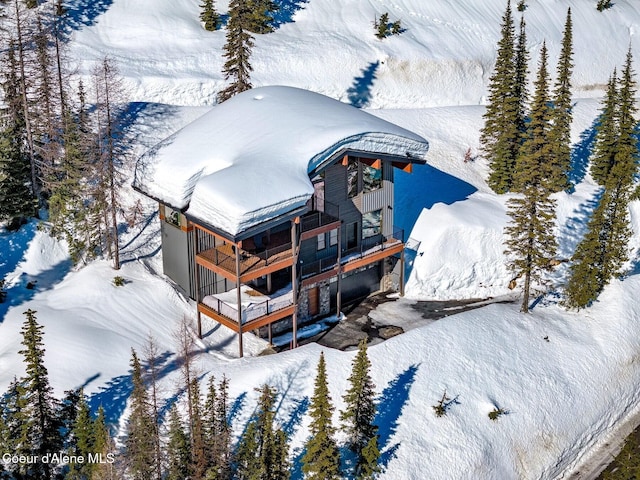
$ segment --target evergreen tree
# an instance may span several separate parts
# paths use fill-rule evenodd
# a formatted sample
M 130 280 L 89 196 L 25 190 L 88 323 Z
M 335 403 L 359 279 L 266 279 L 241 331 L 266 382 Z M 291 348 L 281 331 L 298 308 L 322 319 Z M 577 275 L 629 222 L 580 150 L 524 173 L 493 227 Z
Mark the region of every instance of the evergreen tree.
M 335 430 L 332 424 L 333 407 L 328 388 L 324 355 L 321 353 L 314 385 L 314 392 L 311 402 L 309 413 L 312 419 L 309 429 L 310 436 L 305 445 L 305 454 L 302 460 L 303 464 L 302 470 L 308 480 L 338 480 L 340 476 L 340 454 L 334 436 Z
M 170 409 L 167 454 L 167 480 L 182 480 L 190 477 L 191 453 L 189 438 L 184 429 L 176 407 L 174 406 Z
M 582 308 L 591 304 L 613 277 L 620 274 L 622 266 L 629 257 L 628 242 L 632 235 L 628 207 L 633 191 L 634 180 L 637 173 L 639 154 L 634 132 L 636 124 L 635 113 L 635 85 L 631 53 L 629 49 L 616 104 L 616 111 L 613 116 L 617 121 L 615 142 L 611 138 L 611 133 L 602 128 L 597 131 L 596 146 L 600 145 L 602 149 L 593 151 L 600 164 L 592 166 L 592 172 L 596 172 L 600 183 L 605 175 L 603 195 L 588 224 L 588 231 L 578 246 L 572 258 L 571 275 L 565 291 L 567 307 Z M 610 142 L 610 147 L 606 152 L 605 141 Z M 609 163 L 604 162 L 608 157 Z M 601 125 L 605 123 L 603 118 Z
M 94 453 L 95 440 L 94 422 L 91 415 L 90 409 L 81 391 L 77 406 L 77 414 L 73 425 L 72 434 L 73 439 L 72 444 L 68 449 L 70 455 L 82 457 L 85 461 L 81 463 L 73 462 L 69 463 L 69 472 L 65 478 L 82 480 L 91 478 L 95 464 L 87 462 L 90 453 Z
M 360 480 L 371 480 L 375 479 L 380 471 L 380 467 L 378 463 L 380 455 L 378 444 L 378 437 L 376 435 L 369 440 L 362 452 L 362 459 L 357 479 Z
M 190 469 L 194 480 L 201 480 L 205 476 L 208 464 L 208 452 L 205 435 L 205 428 L 203 418 L 202 406 L 198 380 L 196 378 L 192 379 L 190 387 L 191 391 L 191 413 L 192 411 L 190 430 L 191 428 L 191 440 L 192 462 Z
M 524 276 L 522 312 L 528 312 L 530 291 L 532 281 L 541 280 L 541 273 L 549 267 L 549 262 L 555 255 L 557 246 L 553 232 L 555 215 L 555 203 L 550 197 L 551 190 L 549 181 L 550 159 L 552 155 L 549 137 L 552 116 L 548 92 L 547 54 L 545 45 L 543 44 L 531 112 L 531 118 L 526 136 L 518 157 L 514 179 L 515 187 L 523 194 L 508 200 L 508 211 L 511 221 L 505 230 L 508 236 L 506 243 L 506 251 L 512 258 L 509 267 L 518 276 Z
M 340 418 L 343 423 L 349 447 L 356 455 L 355 475 L 359 475 L 366 461 L 364 457 L 364 451 L 371 439 L 377 436 L 378 427 L 373 424 L 376 412 L 374 384 L 370 376 L 371 364 L 367 355 L 367 347 L 366 338 L 360 342 L 358 352 L 352 364 L 352 370 L 349 379 L 350 387 L 344 396 L 345 410 L 340 413 Z
M 203 22 L 205 30 L 210 31 L 214 31 L 218 29 L 220 24 L 220 17 L 215 8 L 215 4 L 214 0 L 203 0 L 203 2 L 200 7 L 201 7 L 200 20 Z
M 22 381 L 25 397 L 23 409 L 23 424 L 21 425 L 26 447 L 30 455 L 34 455 L 40 458 L 47 453 L 58 452 L 62 446 L 62 439 L 60 435 L 60 423 L 57 416 L 57 403 L 48 379 L 48 372 L 44 364 L 44 356 L 43 327 L 38 324 L 34 311 L 30 309 L 23 313 L 26 317 L 21 330 L 23 339 L 21 343 L 25 347 L 18 352 L 23 355 L 27 373 Z M 43 480 L 53 478 L 55 468 L 48 463 L 38 462 L 27 466 L 27 478 Z
M 133 480 L 150 480 L 155 477 L 156 467 L 154 463 L 155 459 L 155 446 L 153 438 L 150 434 L 154 429 L 154 423 L 147 391 L 143 379 L 142 369 L 136 352 L 132 350 L 131 366 L 132 370 L 132 384 L 133 388 L 130 397 L 130 414 L 128 419 L 126 445 L 127 469 L 130 476 Z
M 25 151 L 25 125 L 19 92 L 18 69 L 14 51 L 14 43 L 10 42 L 9 46 L 6 50 L 4 62 L 5 77 L 2 86 L 5 107 L 0 114 L 0 221 L 8 220 L 10 229 L 19 227 L 27 217 L 34 215 L 36 203 L 31 182 L 31 172 L 29 158 Z
M 25 400 L 24 389 L 21 383 L 15 377 L 0 401 L 3 431 L 1 441 L 2 452 L 11 452 L 17 455 L 25 455 L 29 454 L 29 448 L 25 436 L 26 432 L 24 426 L 26 422 L 25 415 Z M 26 477 L 26 465 L 18 463 L 6 465 L 6 469 L 7 473 L 11 474 L 10 478 L 16 478 L 21 479 Z
M 286 436 L 281 429 L 276 429 L 274 420 L 275 416 L 274 410 L 276 395 L 276 390 L 266 384 L 257 390 L 260 394 L 256 414 L 247 427 L 240 440 L 236 457 L 237 467 L 237 475 L 239 480 L 286 480 L 290 477 L 288 457 L 288 446 Z
M 114 464 L 116 446 L 114 441 L 110 434 L 109 429 L 106 423 L 104 408 L 100 406 L 96 417 L 94 421 L 94 442 L 93 449 L 94 453 L 99 455 L 103 463 L 94 464 L 92 470 L 92 475 L 91 480 L 120 480 L 122 477 L 116 464 Z
M 550 135 L 553 153 L 551 175 L 551 188 L 556 192 L 569 188 L 570 184 L 568 177 L 571 165 L 571 125 L 572 121 L 571 98 L 571 77 L 573 65 L 572 25 L 571 12 L 569 7 L 565 24 L 561 51 L 557 68 L 557 76 L 553 96 L 553 125 Z
M 484 115 L 485 123 L 481 131 L 480 142 L 484 154 L 489 160 L 490 172 L 488 180 L 489 186 L 497 193 L 504 193 L 511 189 L 513 173 L 518 150 L 520 143 L 520 132 L 518 132 L 518 100 L 516 89 L 516 69 L 514 40 L 515 36 L 510 0 L 508 0 L 507 6 L 503 19 L 495 67 L 488 86 L 489 95 L 487 109 Z
M 229 416 L 228 379 L 224 375 L 214 393 L 215 387 L 210 386 L 209 395 L 215 397 L 213 404 L 214 412 L 209 414 L 209 418 L 213 420 L 213 425 L 210 425 L 209 438 L 209 443 L 212 447 L 212 464 L 207 473 L 207 480 L 227 480 L 231 478 L 231 427 L 228 416 Z
M 515 120 L 518 137 L 518 144 L 520 146 L 525 137 L 527 126 L 527 114 L 528 92 L 527 84 L 529 55 L 527 48 L 526 24 L 522 16 L 520 24 L 520 29 L 515 52 L 515 67 L 514 94 L 517 104 Z
M 596 135 L 595 142 L 591 159 L 590 172 L 592 177 L 599 185 L 604 186 L 614 162 L 618 136 L 617 108 L 618 98 L 618 81 L 615 69 L 609 81 L 606 94 L 598 123 L 596 126 Z
M 236 469 L 236 475 L 239 480 L 261 480 L 262 468 L 260 458 L 257 453 L 259 448 L 259 429 L 256 421 L 252 420 L 248 424 L 239 441 L 235 457 Z
M 250 30 L 252 11 L 250 2 L 239 0 L 231 0 L 229 7 L 229 18 L 227 26 L 226 42 L 223 55 L 226 59 L 223 68 L 224 80 L 231 80 L 231 84 L 219 93 L 218 102 L 224 102 L 236 94 L 252 88 L 250 81 L 250 73 L 253 69 L 249 62 L 252 48 L 254 44 Z
M 259 34 L 271 33 L 275 30 L 273 26 L 274 19 L 274 15 L 279 9 L 276 3 L 272 0 L 244 0 L 250 10 L 248 28 L 249 31 Z

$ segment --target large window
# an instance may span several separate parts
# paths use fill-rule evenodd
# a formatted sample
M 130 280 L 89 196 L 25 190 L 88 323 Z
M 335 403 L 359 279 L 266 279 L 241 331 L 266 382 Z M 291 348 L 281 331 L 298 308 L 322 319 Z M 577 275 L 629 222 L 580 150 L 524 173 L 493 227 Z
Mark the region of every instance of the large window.
M 349 198 L 356 196 L 358 193 L 358 160 L 352 157 L 349 157 L 347 168 L 347 190 Z
M 382 232 L 382 210 L 377 210 L 363 214 L 362 219 L 362 235 L 363 239 L 372 237 L 378 235 Z
M 326 240 L 325 233 L 322 233 L 317 235 L 317 250 L 322 250 L 326 248 Z
M 363 192 L 370 192 L 382 188 L 382 169 L 373 167 L 363 163 L 362 166 L 362 170 Z

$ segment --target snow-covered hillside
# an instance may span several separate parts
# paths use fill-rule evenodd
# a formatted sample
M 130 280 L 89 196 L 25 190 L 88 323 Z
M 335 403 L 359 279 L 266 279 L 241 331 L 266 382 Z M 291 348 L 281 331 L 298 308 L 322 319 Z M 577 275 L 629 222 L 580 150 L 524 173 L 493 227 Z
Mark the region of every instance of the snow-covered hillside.
M 396 223 L 412 235 L 407 299 L 382 305 L 371 317 L 380 324 L 397 322 L 414 329 L 369 349 L 380 402 L 378 418 L 385 471 L 380 477 L 389 480 L 456 479 L 487 480 L 568 478 L 595 448 L 609 441 L 619 422 L 640 412 L 640 341 L 637 252 L 640 232 L 631 240 L 634 250 L 628 276 L 611 284 L 594 307 L 575 314 L 558 306 L 558 290 L 567 272 L 564 264 L 552 276 L 553 292 L 539 299 L 530 315 L 519 314 L 517 303 L 495 304 L 434 322 L 425 322 L 411 304 L 419 299 L 454 299 L 512 296 L 502 250 L 506 198 L 491 193 L 484 180 L 488 169 L 484 159 L 463 162 L 468 147 L 476 155 L 487 81 L 491 73 L 505 0 L 395 0 L 282 0 L 281 26 L 272 34 L 257 36 L 252 58 L 254 86 L 281 84 L 310 89 L 358 106 L 421 135 L 430 142 L 428 164 L 396 178 Z M 0 276 L 7 279 L 8 301 L 0 306 L 0 392 L 22 371 L 19 331 L 25 309 L 32 308 L 45 328 L 46 360 L 56 393 L 83 385 L 93 407 L 104 404 L 110 421 L 123 425 L 131 382 L 128 365 L 131 347 L 141 350 L 149 334 L 154 336 L 163 355 L 162 392 L 169 403 L 176 390 L 174 331 L 183 317 L 194 318 L 194 308 L 161 274 L 159 228 L 154 203 L 144 199 L 145 217 L 122 236 L 123 269 L 115 273 L 104 260 L 74 269 L 64 247 L 30 224 L 14 235 L 0 230 Z M 209 110 L 224 83 L 221 72 L 224 31 L 204 32 L 198 21 L 198 0 L 67 0 L 75 28 L 68 51 L 82 74 L 88 75 L 96 61 L 109 54 L 122 69 L 130 102 L 138 102 L 135 151 L 139 154 Z M 560 256 L 568 259 L 583 232 L 596 189 L 585 171 L 602 89 L 615 65 L 621 65 L 629 45 L 640 60 L 640 13 L 634 0 L 618 0 L 611 9 L 598 13 L 591 1 L 529 0 L 525 13 L 532 68 L 543 40 L 548 42 L 551 66 L 556 63 L 567 7 L 572 7 L 575 50 L 574 192 L 557 194 Z M 265 344 L 245 333 L 245 359 L 238 359 L 234 336 L 223 327 L 207 322 L 196 360 L 203 376 L 228 374 L 237 412 L 233 428 L 240 433 L 252 410 L 256 386 L 269 381 L 284 395 L 278 414 L 293 439 L 293 459 L 299 458 L 309 419 L 304 415 L 320 347 L 313 344 L 272 357 L 255 357 Z M 326 351 L 331 394 L 339 409 L 353 352 Z M 400 35 L 378 41 L 373 32 L 373 17 L 387 11 L 407 29 Z M 444 418 L 437 418 L 431 409 L 445 391 L 458 401 Z M 510 412 L 494 423 L 486 415 L 498 406 Z M 631 205 L 635 233 L 640 231 L 640 205 Z M 128 281 L 122 288 L 111 283 L 117 273 Z M 220 0 L 217 9 L 226 13 L 227 2 Z M 127 189 L 129 202 L 141 198 Z
M 485 85 L 492 71 L 501 18 L 507 2 L 503 0 L 428 1 L 420 0 L 398 0 L 391 2 L 376 0 L 279 0 L 283 12 L 278 17 L 281 24 L 275 33 L 257 36 L 252 65 L 254 86 L 282 84 L 310 89 L 346 101 L 356 101 L 374 108 L 407 108 L 482 104 L 486 94 Z M 100 2 L 80 21 L 71 52 L 81 62 L 81 71 L 89 72 L 93 63 L 107 53 L 117 60 L 130 86 L 133 99 L 184 105 L 212 104 L 223 83 L 221 68 L 225 31 L 206 32 L 198 22 L 199 0 L 116 0 L 112 2 Z M 525 13 L 529 46 L 534 66 L 543 40 L 547 41 L 552 62 L 558 56 L 567 7 L 573 7 L 575 56 L 574 86 L 577 98 L 599 96 L 613 67 L 620 64 L 629 44 L 639 49 L 640 41 L 635 34 L 640 22 L 640 12 L 634 0 L 619 0 L 611 10 L 599 12 L 588 2 L 565 0 L 530 0 Z M 373 19 L 387 11 L 391 21 L 400 19 L 406 32 L 380 41 L 374 35 Z M 222 0 L 215 2 L 219 11 L 225 13 L 229 2 Z M 85 0 L 68 3 L 86 5 Z

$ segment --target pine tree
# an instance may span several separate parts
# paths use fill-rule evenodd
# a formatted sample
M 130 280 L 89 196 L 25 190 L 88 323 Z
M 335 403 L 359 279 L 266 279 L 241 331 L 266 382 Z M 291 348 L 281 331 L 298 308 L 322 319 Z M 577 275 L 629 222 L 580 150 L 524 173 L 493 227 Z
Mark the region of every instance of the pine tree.
M 224 375 L 219 384 L 215 393 L 214 407 L 214 412 L 209 414 L 209 418 L 213 420 L 213 425 L 210 426 L 209 437 L 209 444 L 212 445 L 212 464 L 207 473 L 207 480 L 229 480 L 231 477 L 231 426 L 229 422 L 229 416 L 228 379 Z M 211 396 L 215 388 L 211 385 L 209 393 Z
M 604 186 L 614 162 L 614 159 L 617 146 L 617 141 L 619 134 L 617 118 L 618 88 L 618 81 L 615 69 L 609 81 L 598 124 L 596 126 L 596 138 L 591 159 L 590 172 L 592 177 L 599 185 Z
M 0 401 L 3 428 L 2 439 L 2 451 L 9 452 L 18 455 L 26 455 L 30 453 L 26 437 L 26 431 L 24 427 L 26 423 L 25 412 L 25 400 L 24 387 L 15 377 Z M 26 477 L 26 465 L 21 463 L 15 464 L 13 463 L 6 466 L 6 471 L 14 476 L 7 477 L 21 479 Z
M 215 8 L 215 4 L 214 0 L 203 0 L 203 3 L 199 6 L 201 7 L 200 20 L 203 22 L 205 30 L 210 31 L 214 31 L 218 29 L 220 24 L 220 17 Z
M 376 413 L 376 406 L 374 401 L 375 393 L 375 386 L 370 376 L 371 364 L 367 355 L 367 347 L 366 338 L 360 342 L 358 352 L 352 363 L 352 370 L 349 379 L 350 387 L 344 396 L 345 410 L 340 412 L 340 419 L 343 423 L 344 430 L 346 434 L 349 447 L 356 455 L 355 476 L 359 475 L 364 464 L 366 463 L 363 452 L 369 441 L 377 436 L 378 427 L 373 424 Z
M 276 29 L 273 27 L 274 15 L 278 10 L 279 8 L 273 0 L 245 0 L 250 11 L 248 27 L 248 30 L 254 33 L 261 34 L 271 33 Z
M 334 409 L 328 389 L 325 360 L 323 353 L 321 353 L 314 385 L 314 392 L 311 402 L 309 413 L 312 420 L 309 429 L 310 436 L 305 445 L 305 454 L 302 460 L 303 464 L 302 470 L 308 480 L 338 480 L 340 476 L 340 454 L 334 437 L 335 429 L 332 424 L 332 417 Z
M 362 451 L 362 459 L 357 479 L 360 480 L 371 480 L 375 479 L 380 471 L 380 467 L 378 463 L 380 455 L 378 444 L 378 436 L 373 436 Z
M 274 410 L 276 395 L 276 390 L 266 384 L 257 390 L 260 394 L 256 414 L 249 423 L 239 442 L 236 458 L 237 468 L 236 472 L 238 480 L 285 480 L 289 478 L 288 446 L 286 436 L 281 429 L 276 429 L 274 420 L 275 414 Z
M 44 364 L 44 356 L 43 327 L 38 324 L 34 311 L 30 309 L 23 313 L 26 317 L 21 330 L 23 339 L 21 343 L 25 347 L 18 352 L 23 355 L 26 368 L 26 373 L 22 383 L 24 387 L 25 400 L 23 409 L 24 417 L 24 423 L 22 427 L 27 447 L 31 454 L 40 458 L 47 453 L 59 451 L 62 445 L 62 440 L 60 436 L 60 423 L 57 416 L 57 403 L 48 379 L 48 372 Z M 47 479 L 53 478 L 55 468 L 47 463 L 39 462 L 28 466 L 28 477 L 32 478 Z
M 597 131 L 596 145 L 603 147 L 593 153 L 601 164 L 592 166 L 592 172 L 596 172 L 600 183 L 604 175 L 604 192 L 588 224 L 588 231 L 578 246 L 572 258 L 571 275 L 565 290 L 566 297 L 565 304 L 572 308 L 584 308 L 593 302 L 612 278 L 621 273 L 622 264 L 629 258 L 628 243 L 632 235 L 628 207 L 633 191 L 634 180 L 638 169 L 639 154 L 634 133 L 636 123 L 635 114 L 635 82 L 632 67 L 632 55 L 629 49 L 622 77 L 613 117 L 617 120 L 615 142 L 611 138 L 611 133 L 603 128 Z M 605 152 L 605 141 L 611 141 L 611 148 Z M 609 158 L 608 164 L 603 160 Z
M 189 438 L 184 429 L 175 404 L 170 410 L 169 423 L 167 454 L 167 480 L 182 480 L 190 477 L 191 453 Z
M 5 66 L 5 77 L 2 83 L 5 107 L 0 115 L 0 221 L 8 220 L 10 229 L 18 228 L 27 217 L 34 215 L 36 203 L 33 193 L 34 189 L 31 183 L 31 172 L 29 158 L 25 150 L 26 127 L 24 120 L 19 91 L 18 68 L 14 52 L 15 48 L 12 41 L 6 50 L 3 62 Z
M 251 18 L 253 12 L 249 3 L 242 0 L 231 0 L 229 7 L 229 18 L 227 26 L 226 42 L 223 55 L 226 59 L 223 68 L 224 80 L 231 80 L 231 84 L 218 94 L 218 102 L 224 102 L 236 94 L 251 89 L 250 73 L 253 69 L 249 63 L 251 50 L 254 45 L 253 38 L 250 32 Z
M 484 115 L 485 124 L 481 131 L 480 141 L 484 155 L 488 158 L 490 169 L 488 184 L 497 193 L 505 193 L 511 189 L 513 173 L 518 150 L 520 143 L 520 132 L 518 132 L 518 99 L 516 91 L 516 73 L 514 40 L 515 36 L 510 0 L 508 0 L 507 7 L 503 18 L 501 32 L 501 39 L 498 44 L 498 52 L 494 71 L 490 79 L 488 89 L 489 93 L 487 109 Z
M 526 25 L 523 16 L 521 19 L 518 40 L 515 51 L 515 63 L 514 96 L 517 102 L 515 122 L 518 138 L 518 145 L 521 145 L 526 135 L 527 123 L 527 114 L 528 92 L 527 84 L 529 55 L 527 48 Z
M 553 96 L 553 125 L 550 135 L 553 153 L 550 183 L 554 193 L 571 187 L 568 177 L 571 166 L 571 128 L 572 118 L 571 95 L 571 77 L 573 65 L 572 25 L 571 12 L 569 7 L 565 24 L 561 51 L 557 68 L 557 76 Z
M 75 458 L 78 456 L 88 460 L 90 452 L 93 455 L 95 444 L 95 426 L 91 414 L 90 409 L 81 391 L 77 407 L 77 413 L 72 430 L 73 441 L 69 448 L 69 454 Z M 95 464 L 85 461 L 81 463 L 73 462 L 69 463 L 69 472 L 65 478 L 82 480 L 91 478 Z
M 540 62 L 531 109 L 531 117 L 526 136 L 517 160 L 514 185 L 523 194 L 508 200 L 508 211 L 511 221 L 504 231 L 507 233 L 506 252 L 512 256 L 509 267 L 516 275 L 524 277 L 522 312 L 529 312 L 529 299 L 532 281 L 540 281 L 542 272 L 548 268 L 550 260 L 555 256 L 557 245 L 553 232 L 555 215 L 555 202 L 550 197 L 551 190 L 549 182 L 550 157 L 552 156 L 549 136 L 552 114 L 549 102 L 546 46 L 543 43 Z
M 205 476 L 208 464 L 208 452 L 205 435 L 205 429 L 198 379 L 192 379 L 190 387 L 191 391 L 191 423 L 190 427 L 191 435 L 190 434 L 191 441 L 192 463 L 190 468 L 193 480 L 202 480 Z
M 94 453 L 99 455 L 103 463 L 94 464 L 92 470 L 92 475 L 91 480 L 120 480 L 122 476 L 119 471 L 119 466 L 114 464 L 115 458 L 114 452 L 116 448 L 114 440 L 111 436 L 106 422 L 104 408 L 100 406 L 96 417 L 94 421 L 94 442 L 93 449 Z
M 132 370 L 132 384 L 133 388 L 130 397 L 130 413 L 127 428 L 126 449 L 127 469 L 130 476 L 133 480 L 150 480 L 155 477 L 156 467 L 154 463 L 155 459 L 155 445 L 151 433 L 155 428 L 147 391 L 143 379 L 142 367 L 135 351 L 132 350 L 131 366 Z

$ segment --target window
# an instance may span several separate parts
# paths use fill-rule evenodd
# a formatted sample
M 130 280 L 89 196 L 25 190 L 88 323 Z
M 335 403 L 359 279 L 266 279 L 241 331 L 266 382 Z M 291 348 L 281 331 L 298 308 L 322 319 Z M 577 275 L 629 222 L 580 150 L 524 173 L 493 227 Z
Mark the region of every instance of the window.
M 358 193 L 358 160 L 352 157 L 349 157 L 347 168 L 347 192 L 349 198 L 356 196 Z
M 332 230 L 331 230 L 329 234 L 330 238 L 330 246 L 334 246 L 337 245 L 338 241 L 338 230 L 336 229 Z
M 354 222 L 346 226 L 347 242 L 347 249 L 355 248 L 358 243 L 358 237 L 357 233 L 358 227 L 358 222 Z
M 317 235 L 317 250 L 321 250 L 325 248 L 326 247 L 326 243 L 325 234 L 323 233 Z
M 370 192 L 382 188 L 382 168 L 377 168 L 370 166 L 366 164 L 362 164 L 362 170 L 363 192 Z
M 380 234 L 382 230 L 382 210 L 377 210 L 363 214 L 362 219 L 363 220 L 362 227 L 362 234 L 363 238 L 367 238 L 375 236 Z

